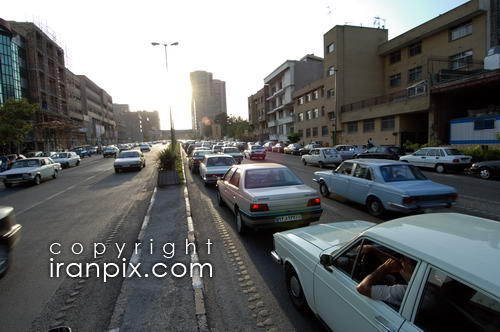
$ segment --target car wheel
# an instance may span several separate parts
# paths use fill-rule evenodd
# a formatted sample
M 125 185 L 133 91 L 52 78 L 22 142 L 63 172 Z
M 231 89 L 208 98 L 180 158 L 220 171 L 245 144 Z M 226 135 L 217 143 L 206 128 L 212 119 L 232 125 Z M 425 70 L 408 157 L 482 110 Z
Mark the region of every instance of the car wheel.
M 323 168 L 324 166 L 322 161 L 319 161 L 318 164 L 319 168 Z
M 80 161 L 79 160 L 76 162 L 76 166 L 79 166 L 80 165 Z
M 299 311 L 304 312 L 308 312 L 309 309 L 306 298 L 305 298 L 301 284 L 296 272 L 292 267 L 288 267 L 286 271 L 286 285 L 288 293 L 293 304 Z
M 0 244 L 0 277 L 2 277 L 8 269 L 9 265 L 9 250 L 6 244 Z
M 303 165 L 306 166 L 307 164 L 306 160 L 304 159 L 302 159 Z
M 330 193 L 328 187 L 325 182 L 321 182 L 320 185 L 319 190 L 322 196 L 325 197 L 329 197 Z
M 54 170 L 54 174 L 52 176 L 53 179 L 56 179 L 58 175 L 58 171 L 56 170 Z
M 384 208 L 382 203 L 379 199 L 375 197 L 372 197 L 367 200 L 366 206 L 369 213 L 374 216 L 377 217 L 381 216 L 384 212 Z
M 436 165 L 435 166 L 435 171 L 438 173 L 445 173 L 445 168 L 443 164 L 438 164 Z
M 115 173 L 119 173 L 120 171 L 121 170 L 117 168 L 113 169 L 115 170 Z
M 39 185 L 41 183 L 41 179 L 40 175 L 36 175 L 34 179 L 34 183 L 35 185 Z
M 482 179 L 490 179 L 491 177 L 491 170 L 489 168 L 485 167 L 481 167 L 479 170 L 479 174 Z
M 237 232 L 241 235 L 245 234 L 247 231 L 247 229 L 242 219 L 241 214 L 237 208 L 236 209 L 235 214 L 236 228 Z
M 217 190 L 217 197 L 218 205 L 221 207 L 225 206 L 224 205 L 224 201 L 223 201 L 219 190 Z

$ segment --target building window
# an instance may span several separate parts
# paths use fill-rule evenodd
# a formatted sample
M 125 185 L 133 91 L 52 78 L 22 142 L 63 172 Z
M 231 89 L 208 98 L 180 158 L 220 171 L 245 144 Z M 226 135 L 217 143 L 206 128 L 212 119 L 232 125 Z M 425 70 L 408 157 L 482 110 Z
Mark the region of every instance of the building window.
M 389 54 L 389 60 L 390 64 L 392 64 L 400 61 L 401 59 L 401 52 L 402 51 L 398 50 L 393 52 Z
M 298 121 L 301 122 L 304 120 L 304 115 L 301 111 L 301 113 L 298 113 Z
M 313 99 L 316 100 L 319 98 L 319 90 L 315 90 L 313 93 Z
M 310 120 L 312 118 L 312 114 L 311 110 L 307 110 L 309 111 L 306 111 L 306 120 Z
M 334 89 L 331 89 L 327 90 L 327 98 L 333 98 L 335 94 Z
M 283 117 L 283 113 L 284 112 L 280 111 L 278 113 L 278 119 L 284 118 Z
M 374 119 L 370 119 L 368 120 L 364 120 L 363 123 L 363 132 L 373 132 L 375 127 L 375 123 Z
M 348 122 L 347 125 L 347 132 L 349 133 L 353 133 L 357 132 L 358 128 L 358 123 L 356 122 Z
M 300 138 L 301 137 L 302 139 L 303 135 L 303 130 L 298 130 L 298 134 Z
M 321 116 L 324 117 L 325 115 L 325 106 L 321 106 Z
M 312 135 L 313 137 L 317 137 L 318 135 L 318 127 L 314 127 L 313 129 L 312 127 Z
M 329 112 L 328 115 L 328 119 L 332 121 L 335 120 L 335 112 Z
M 319 111 L 317 108 L 313 110 L 313 118 L 318 118 L 319 116 Z
M 409 46 L 408 51 L 409 57 L 411 57 L 420 54 L 422 51 L 422 44 L 419 40 L 419 42 L 413 44 Z
M 381 130 L 383 131 L 394 130 L 395 126 L 395 120 L 394 116 L 389 116 L 387 117 L 382 117 L 381 122 Z
M 335 70 L 334 66 L 330 66 L 327 71 L 327 76 L 333 76 L 335 74 Z
M 306 97 L 306 102 L 310 102 L 311 100 L 311 94 L 307 94 Z
M 456 70 L 460 69 L 465 68 L 469 65 L 472 64 L 473 58 L 473 52 L 472 50 L 468 50 L 454 55 L 449 57 L 450 62 L 450 69 L 452 70 Z
M 311 135 L 311 130 L 312 129 L 308 128 L 306 130 L 306 137 L 310 137 Z
M 329 133 L 328 126 L 322 126 L 322 131 L 321 129 L 322 133 L 322 136 L 328 136 Z
M 469 22 L 451 29 L 450 30 L 449 37 L 450 41 L 453 41 L 464 37 L 468 35 L 472 34 L 472 22 Z
M 474 130 L 494 129 L 495 129 L 495 118 L 491 118 L 489 119 L 482 119 L 474 120 Z
M 418 67 L 413 68 L 408 71 L 408 82 L 414 82 L 422 79 L 422 66 L 418 66 Z
M 300 105 L 304 104 L 304 97 L 303 96 L 299 98 L 298 101 L 298 105 Z
M 397 73 L 399 74 L 392 75 L 389 77 L 390 83 L 390 87 L 396 87 L 401 85 L 401 73 Z
M 332 43 L 328 45 L 327 48 L 327 53 L 333 53 L 335 50 L 335 43 Z

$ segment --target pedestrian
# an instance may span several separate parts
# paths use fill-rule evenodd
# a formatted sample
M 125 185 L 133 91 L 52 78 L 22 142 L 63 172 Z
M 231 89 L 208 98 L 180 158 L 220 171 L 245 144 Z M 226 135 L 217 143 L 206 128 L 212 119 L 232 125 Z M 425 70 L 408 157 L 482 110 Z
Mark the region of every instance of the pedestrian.
M 373 141 L 373 140 L 371 137 L 368 139 L 367 146 L 368 149 L 374 146 Z

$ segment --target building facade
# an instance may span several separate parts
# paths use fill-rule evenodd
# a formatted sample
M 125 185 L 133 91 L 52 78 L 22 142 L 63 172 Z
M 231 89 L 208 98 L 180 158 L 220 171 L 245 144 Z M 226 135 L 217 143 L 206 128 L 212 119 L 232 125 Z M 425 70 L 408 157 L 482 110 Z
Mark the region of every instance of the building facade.
M 227 114 L 226 93 L 225 82 L 220 80 L 213 79 L 212 73 L 201 71 L 190 72 L 190 78 L 192 90 L 191 109 L 193 131 L 199 136 L 204 137 L 215 137 L 218 131 L 219 126 L 215 123 L 216 118 L 222 114 Z
M 269 139 L 269 134 L 267 125 L 266 108 L 266 99 L 268 87 L 266 85 L 255 94 L 248 97 L 248 114 L 249 122 L 253 130 L 253 133 L 257 140 L 262 141 Z
M 139 127 L 143 137 L 142 141 L 152 141 L 161 139 L 162 135 L 160 125 L 160 120 L 158 111 L 138 111 L 137 114 L 139 118 Z

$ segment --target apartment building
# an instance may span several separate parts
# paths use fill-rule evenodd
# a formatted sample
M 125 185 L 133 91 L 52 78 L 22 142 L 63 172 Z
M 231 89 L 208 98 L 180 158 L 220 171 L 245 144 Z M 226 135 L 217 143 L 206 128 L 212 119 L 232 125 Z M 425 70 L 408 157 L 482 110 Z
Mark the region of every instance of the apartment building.
M 143 141 L 148 141 L 159 140 L 162 134 L 161 133 L 159 113 L 158 111 L 138 111 L 137 114 L 139 118 L 139 122 L 140 132 L 142 133 Z
M 499 6 L 495 1 L 472 0 L 398 36 L 378 45 L 377 53 L 378 61 L 382 62 L 382 79 L 377 81 L 381 93 L 377 96 L 347 100 L 342 103 L 341 111 L 342 143 L 361 144 L 371 137 L 377 144 L 403 144 L 408 141 L 422 143 L 430 141 L 448 142 L 449 119 L 467 115 L 467 109 L 481 107 L 478 103 L 478 96 L 485 103 L 500 104 L 494 94 L 481 93 L 481 90 L 490 91 L 495 86 L 485 81 L 474 89 L 464 89 L 466 99 L 463 93 L 449 93 L 444 95 L 437 93 L 440 85 L 468 77 L 472 74 L 484 71 L 483 60 L 489 48 L 498 38 L 492 28 L 499 21 L 498 8 L 494 12 L 491 6 Z M 461 100 L 460 105 L 453 100 Z
M 294 108 L 293 95 L 296 89 L 300 89 L 305 85 L 321 78 L 323 70 L 323 59 L 312 54 L 304 56 L 300 61 L 292 60 L 287 60 L 264 79 L 264 85 L 268 87 L 269 93 L 266 98 L 266 106 L 267 128 L 270 140 L 284 141 L 288 141 L 287 135 L 294 132 Z
M 269 139 L 269 134 L 267 128 L 266 105 L 266 99 L 268 87 L 266 85 L 256 93 L 248 97 L 249 122 L 253 129 L 253 133 L 259 141 L 263 141 Z

